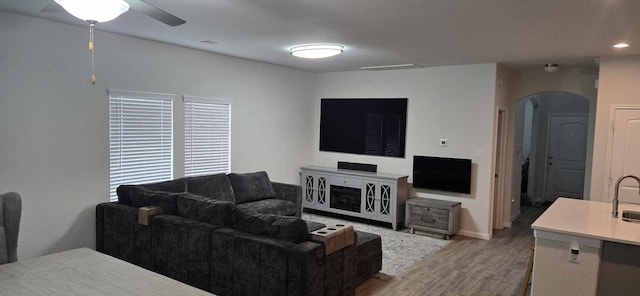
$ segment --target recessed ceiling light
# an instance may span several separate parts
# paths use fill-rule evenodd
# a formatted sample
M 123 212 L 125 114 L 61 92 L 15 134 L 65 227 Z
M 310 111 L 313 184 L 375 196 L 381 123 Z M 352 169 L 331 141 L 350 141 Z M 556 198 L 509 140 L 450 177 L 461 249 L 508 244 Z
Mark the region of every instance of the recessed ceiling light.
M 618 43 L 612 46 L 615 48 L 625 48 L 630 46 L 630 44 L 626 43 Z
M 297 57 L 310 59 L 314 59 L 330 57 L 339 54 L 343 52 L 344 46 L 340 45 L 332 44 L 316 44 L 312 45 L 304 45 L 292 47 L 290 51 L 292 55 Z

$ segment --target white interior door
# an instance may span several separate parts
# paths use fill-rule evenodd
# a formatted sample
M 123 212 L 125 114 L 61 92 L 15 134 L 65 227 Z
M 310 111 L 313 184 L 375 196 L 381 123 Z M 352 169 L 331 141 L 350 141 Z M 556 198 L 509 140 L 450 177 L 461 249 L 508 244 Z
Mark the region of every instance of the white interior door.
M 640 177 L 640 107 L 633 109 L 616 109 L 614 112 L 614 124 L 611 151 L 611 157 L 609 189 L 609 200 L 613 199 L 615 183 L 619 177 L 630 174 Z M 619 194 L 619 200 L 625 202 L 640 203 L 640 196 L 638 196 L 638 185 L 636 181 L 632 179 L 628 179 L 621 183 Z
M 504 213 L 506 205 L 505 204 L 505 197 L 503 193 L 503 181 L 506 175 L 505 170 L 504 152 L 506 149 L 506 130 L 507 110 L 498 110 L 498 116 L 496 136 L 496 148 L 494 180 L 494 189 L 493 214 L 492 229 L 503 229 L 505 220 Z
M 545 201 L 553 201 L 560 196 L 581 199 L 583 198 L 586 153 L 588 126 L 588 116 L 567 116 L 551 115 L 549 121 L 548 129 L 547 172 L 545 186 Z

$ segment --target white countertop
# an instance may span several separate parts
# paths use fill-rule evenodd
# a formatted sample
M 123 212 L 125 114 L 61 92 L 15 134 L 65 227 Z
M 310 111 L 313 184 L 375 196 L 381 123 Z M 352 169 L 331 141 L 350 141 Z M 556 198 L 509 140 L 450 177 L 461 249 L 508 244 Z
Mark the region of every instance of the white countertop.
M 640 211 L 640 205 L 628 204 L 621 203 L 618 208 L 619 213 L 617 218 L 611 218 L 612 204 L 603 202 L 589 201 L 565 198 L 558 198 L 531 226 L 534 230 L 545 231 L 579 236 L 607 241 L 617 242 L 634 245 L 640 245 L 640 223 L 625 222 L 621 220 L 623 210 L 627 210 Z

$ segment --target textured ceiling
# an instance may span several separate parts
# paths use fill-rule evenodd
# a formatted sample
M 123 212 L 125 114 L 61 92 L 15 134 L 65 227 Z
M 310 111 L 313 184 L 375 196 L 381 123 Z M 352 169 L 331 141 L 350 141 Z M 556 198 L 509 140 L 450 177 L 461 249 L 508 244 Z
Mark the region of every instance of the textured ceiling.
M 176 27 L 170 27 L 135 11 L 130 11 L 110 22 L 98 24 L 97 29 L 209 51 L 227 55 L 316 72 L 348 71 L 370 66 L 409 63 L 428 66 L 500 62 L 517 66 L 551 63 L 582 65 L 593 63 L 593 59 L 600 56 L 640 54 L 640 0 L 321 0 L 144 0 L 148 3 L 166 10 L 186 20 L 186 24 Z M 82 26 L 87 25 L 64 12 L 40 12 L 52 0 L 0 0 L 0 10 L 9 11 Z M 344 54 L 321 60 L 306 60 L 293 57 L 288 52 L 289 47 L 309 43 L 337 43 L 345 45 Z M 610 46 L 619 41 L 626 41 L 635 45 L 625 49 L 615 49 Z M 201 40 L 213 40 L 215 44 L 204 44 Z

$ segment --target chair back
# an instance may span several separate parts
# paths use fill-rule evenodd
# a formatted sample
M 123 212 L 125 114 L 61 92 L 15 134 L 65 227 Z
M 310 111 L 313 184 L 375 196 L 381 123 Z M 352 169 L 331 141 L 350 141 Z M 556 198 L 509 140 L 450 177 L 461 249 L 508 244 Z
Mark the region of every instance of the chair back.
M 20 194 L 13 192 L 0 194 L 0 264 L 3 264 L 17 261 L 17 246 L 22 204 Z

